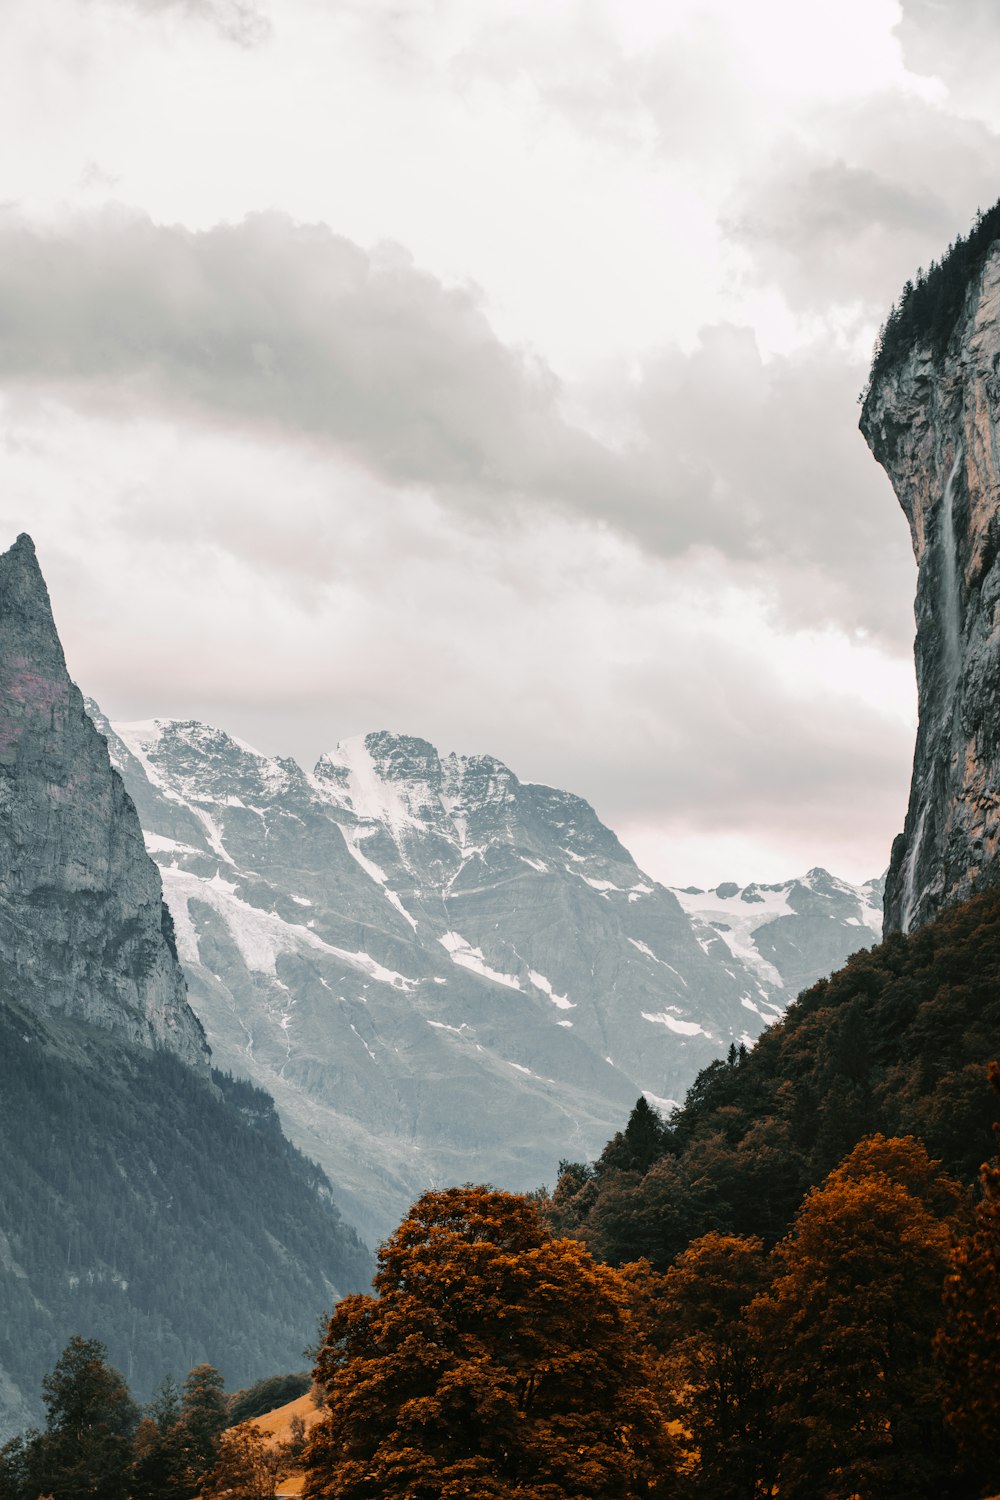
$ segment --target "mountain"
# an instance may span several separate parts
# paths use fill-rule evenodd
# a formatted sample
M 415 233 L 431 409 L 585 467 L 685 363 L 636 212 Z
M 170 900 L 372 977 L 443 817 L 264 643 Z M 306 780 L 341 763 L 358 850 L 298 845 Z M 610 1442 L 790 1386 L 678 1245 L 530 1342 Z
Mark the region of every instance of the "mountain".
M 894 843 L 886 893 L 886 929 L 908 931 L 946 907 L 1000 880 L 1000 800 L 1000 704 L 996 692 L 1000 655 L 995 613 L 1000 589 L 1000 461 L 995 440 L 1000 403 L 1000 213 L 994 208 L 917 287 L 910 285 L 886 326 L 862 413 L 861 428 L 874 454 L 887 473 L 909 523 L 918 568 L 915 654 L 919 701 L 919 719 L 909 803 L 903 832 Z
M 23 535 L 0 560 L 0 1146 L 3 1162 L 0 1221 L 0 1433 L 9 1434 L 32 1414 L 41 1379 L 73 1333 L 100 1337 L 143 1397 L 167 1374 L 209 1359 L 237 1384 L 300 1361 L 320 1315 L 339 1293 L 365 1284 L 371 1265 L 369 1253 L 340 1218 L 326 1178 L 283 1137 L 272 1101 L 252 1085 L 212 1070 L 203 1030 L 188 1004 L 157 868 L 145 852 L 138 816 L 68 674 L 31 540 Z
M 559 1158 L 596 1152 L 640 1092 L 669 1107 L 704 1064 L 736 1042 L 751 1041 L 804 982 L 874 939 L 876 889 L 855 890 L 819 871 L 781 887 L 721 887 L 718 897 L 670 891 L 645 875 L 585 801 L 564 791 L 522 782 L 496 758 L 441 755 L 425 740 L 381 732 L 344 742 L 307 773 L 292 760 L 269 758 L 224 732 L 191 721 L 114 724 L 88 705 L 139 811 L 149 850 L 159 863 L 192 998 L 218 1060 L 272 1092 L 291 1138 L 326 1168 L 351 1219 L 373 1238 L 391 1230 L 414 1197 L 429 1186 L 475 1179 L 523 1189 L 550 1178 Z
M 208 1052 L 200 1024 L 189 1007 L 162 901 L 160 875 L 145 851 L 140 828 L 121 781 L 109 763 L 106 748 L 87 715 L 79 689 L 70 681 L 31 539 L 23 534 L 0 560 L 0 953 L 10 968 L 8 980 L 21 1001 L 54 1014 L 79 1018 L 138 1045 L 164 1047 L 194 1066 L 207 1070 Z

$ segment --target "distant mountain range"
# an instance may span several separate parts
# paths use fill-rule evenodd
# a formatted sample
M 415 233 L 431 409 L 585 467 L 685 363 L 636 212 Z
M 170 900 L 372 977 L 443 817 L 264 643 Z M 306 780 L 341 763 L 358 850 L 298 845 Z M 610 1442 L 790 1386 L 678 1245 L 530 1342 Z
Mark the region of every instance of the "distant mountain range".
M 87 706 L 139 811 L 148 850 L 159 864 L 194 1008 L 205 1028 L 217 1064 L 252 1079 L 272 1093 L 289 1136 L 329 1172 L 346 1215 L 372 1238 L 388 1233 L 414 1196 L 429 1185 L 477 1179 L 519 1189 L 552 1180 L 560 1157 L 589 1157 L 618 1128 L 640 1092 L 664 1109 L 680 1099 L 700 1068 L 735 1042 L 751 1042 L 801 988 L 878 939 L 881 928 L 881 883 L 854 887 L 819 870 L 780 885 L 672 891 L 646 876 L 586 802 L 570 793 L 523 782 L 491 756 L 443 756 L 425 740 L 381 732 L 344 742 L 307 772 L 292 760 L 268 757 L 222 731 L 194 722 L 109 723 L 94 702 Z

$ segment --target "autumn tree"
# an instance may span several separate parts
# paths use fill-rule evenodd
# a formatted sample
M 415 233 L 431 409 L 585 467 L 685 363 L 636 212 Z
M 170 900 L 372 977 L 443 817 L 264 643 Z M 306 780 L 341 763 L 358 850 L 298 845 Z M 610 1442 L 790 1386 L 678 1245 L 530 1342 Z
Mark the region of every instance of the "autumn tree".
M 276 1486 L 285 1456 L 282 1448 L 268 1441 L 270 1434 L 263 1432 L 248 1421 L 224 1431 L 219 1439 L 215 1464 L 201 1484 L 201 1500 L 224 1500 L 274 1500 Z
M 828 1178 L 807 1196 L 789 1236 L 775 1249 L 776 1279 L 752 1310 L 773 1388 L 781 1462 L 778 1489 L 784 1500 L 849 1500 L 860 1495 L 935 1499 L 951 1492 L 952 1462 L 944 1434 L 940 1384 L 932 1367 L 931 1346 L 940 1315 L 942 1282 L 948 1265 L 950 1226 L 962 1209 L 963 1195 L 916 1140 L 875 1137 L 861 1142 Z
M 470 1186 L 425 1194 L 380 1251 L 374 1296 L 349 1296 L 336 1307 L 319 1352 L 315 1376 L 325 1394 L 326 1416 L 313 1430 L 306 1455 L 308 1500 L 465 1500 L 559 1500 L 563 1497 L 658 1497 L 672 1493 L 673 1451 L 651 1384 L 651 1368 L 617 1272 L 595 1263 L 579 1243 L 553 1238 L 541 1224 L 536 1203 L 516 1195 Z
M 943 1323 L 935 1349 L 945 1374 L 944 1397 L 947 1423 L 990 1492 L 1000 1491 L 1000 1377 L 1000 1162 L 994 1160 L 981 1168 L 982 1193 L 971 1232 L 956 1242 L 945 1286 Z M 993 1088 L 1000 1093 L 1000 1069 L 994 1062 L 988 1071 Z
M 679 1415 L 691 1440 L 692 1455 L 683 1491 L 702 1500 L 752 1500 L 772 1494 L 774 1470 L 769 1394 L 758 1334 L 748 1316 L 752 1302 L 766 1290 L 771 1270 L 761 1240 L 712 1233 L 693 1242 L 657 1282 L 648 1306 L 654 1342 L 664 1350 L 664 1372 L 678 1394 Z

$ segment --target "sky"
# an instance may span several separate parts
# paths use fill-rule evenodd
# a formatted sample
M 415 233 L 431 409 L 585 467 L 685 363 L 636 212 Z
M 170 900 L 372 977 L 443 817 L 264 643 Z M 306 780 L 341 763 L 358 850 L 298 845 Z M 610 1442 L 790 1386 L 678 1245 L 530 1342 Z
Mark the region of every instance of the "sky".
M 818 864 L 858 882 L 882 872 L 905 809 L 915 724 L 912 658 L 914 569 L 904 517 L 856 428 L 874 334 L 904 282 L 1000 196 L 1000 11 L 980 0 L 470 0 L 0 0 L 0 546 L 33 535 L 73 676 L 113 718 L 199 718 L 309 766 L 340 738 L 382 728 L 426 737 L 443 750 L 497 755 L 519 775 L 585 796 L 652 875 L 672 885 L 782 879 Z

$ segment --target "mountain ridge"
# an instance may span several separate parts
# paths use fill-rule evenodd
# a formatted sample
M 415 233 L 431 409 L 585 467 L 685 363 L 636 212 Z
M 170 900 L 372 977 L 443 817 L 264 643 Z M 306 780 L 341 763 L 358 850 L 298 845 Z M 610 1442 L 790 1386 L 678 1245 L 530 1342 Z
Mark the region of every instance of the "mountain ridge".
M 89 706 L 141 812 L 149 848 L 161 868 L 195 1005 L 225 1066 L 246 1072 L 274 1094 L 294 1140 L 330 1172 L 350 1216 L 375 1238 L 389 1230 L 418 1191 L 437 1183 L 479 1177 L 526 1189 L 549 1176 L 558 1157 L 595 1150 L 641 1091 L 668 1110 L 702 1066 L 734 1042 L 751 1041 L 789 998 L 710 925 L 693 923 L 677 894 L 646 876 L 582 797 L 526 782 L 493 756 L 442 755 L 425 739 L 382 731 L 355 737 L 320 756 L 312 772 L 196 721 L 154 720 L 112 725 L 93 703 Z M 842 908 L 837 921 L 818 924 L 839 934 L 838 960 L 868 940 L 863 892 L 836 881 Z M 783 902 L 766 914 L 808 944 L 809 919 Z

